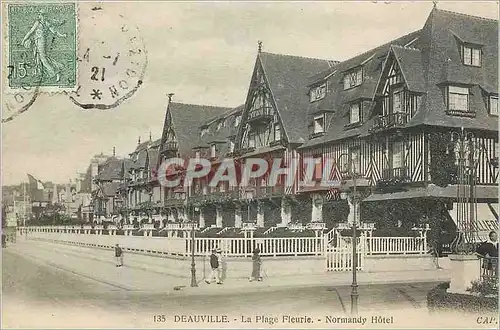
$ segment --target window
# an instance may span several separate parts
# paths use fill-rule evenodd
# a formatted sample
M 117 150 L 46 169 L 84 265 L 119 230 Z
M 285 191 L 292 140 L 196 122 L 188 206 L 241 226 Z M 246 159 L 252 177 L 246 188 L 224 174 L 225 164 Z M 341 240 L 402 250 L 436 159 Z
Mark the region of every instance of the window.
M 449 86 L 449 104 L 448 109 L 450 110 L 454 110 L 466 112 L 469 110 L 468 104 L 468 100 L 469 92 L 468 88 L 457 87 L 453 86 Z
M 399 141 L 395 141 L 392 146 L 392 168 L 401 168 L 403 165 L 403 142 Z
M 358 148 L 354 148 L 349 150 L 349 156 L 352 168 L 351 169 L 352 172 L 355 173 L 359 173 L 360 167 L 360 156 L 359 158 L 360 149 Z
M 280 124 L 275 124 L 274 129 L 274 140 L 277 141 L 281 140 L 281 135 Z
M 463 59 L 463 63 L 466 65 L 473 66 L 481 66 L 481 49 L 478 47 L 467 45 L 463 45 L 462 48 Z
M 315 164 L 313 180 L 317 181 L 321 180 L 323 167 L 322 155 L 316 155 L 315 157 L 314 155 Z
M 322 99 L 326 96 L 327 84 L 325 83 L 321 85 L 313 88 L 310 91 L 310 102 L 313 102 Z
M 217 129 L 215 130 L 219 131 L 223 126 L 224 122 L 222 121 L 220 121 L 217 125 Z
M 361 110 L 360 112 L 361 107 L 360 103 L 354 103 L 350 105 L 350 124 L 356 123 L 360 122 L 361 118 Z
M 216 156 L 216 146 L 217 145 L 213 144 L 211 146 L 210 156 L 211 158 L 215 158 Z
M 361 85 L 361 84 L 363 80 L 363 72 L 361 67 L 358 68 L 349 72 L 345 74 L 343 79 L 344 89 L 345 90 Z
M 319 115 L 321 116 L 316 116 L 314 119 L 314 130 L 313 132 L 314 134 L 319 133 L 323 133 L 324 131 L 324 115 Z
M 195 157 L 196 159 L 200 159 L 200 151 L 196 151 L 195 153 Z
M 248 147 L 251 148 L 255 148 L 255 133 L 250 133 L 248 137 Z
M 489 99 L 489 111 L 491 115 L 499 116 L 498 115 L 498 96 L 490 96 Z
M 234 149 L 235 145 L 233 141 L 230 141 L 228 142 L 229 152 L 233 153 L 231 152 L 234 152 Z
M 208 128 L 203 128 L 201 131 L 201 137 L 204 137 L 208 132 Z
M 403 92 L 400 90 L 393 92 L 393 113 L 403 112 L 403 106 L 402 98 Z

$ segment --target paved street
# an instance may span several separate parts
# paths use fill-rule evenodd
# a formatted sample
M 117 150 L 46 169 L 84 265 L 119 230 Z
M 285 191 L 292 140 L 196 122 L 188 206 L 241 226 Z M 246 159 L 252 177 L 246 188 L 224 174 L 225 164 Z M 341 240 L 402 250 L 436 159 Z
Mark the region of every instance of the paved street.
M 165 327 L 166 323 L 178 327 L 209 327 L 215 325 L 207 323 L 172 323 L 177 315 L 211 314 L 228 316 L 230 322 L 221 325 L 228 327 L 249 327 L 264 326 L 275 322 L 274 317 L 278 317 L 277 324 L 281 327 L 302 326 L 298 324 L 281 323 L 283 315 L 301 316 L 305 314 L 314 318 L 316 327 L 332 327 L 326 321 L 325 316 L 342 316 L 350 307 L 350 287 L 343 285 L 333 287 L 324 285 L 301 287 L 269 287 L 265 290 L 248 290 L 242 295 L 241 290 L 223 286 L 201 284 L 197 291 L 212 290 L 204 294 L 192 295 L 185 291 L 172 291 L 173 285 L 186 285 L 186 280 L 145 269 L 131 267 L 114 268 L 112 259 L 102 261 L 97 250 L 39 242 L 21 241 L 3 250 L 3 327 L 54 327 L 58 326 L 101 327 Z M 360 315 L 369 318 L 380 315 L 394 316 L 394 326 L 410 326 L 427 318 L 425 297 L 428 290 L 437 283 L 419 283 L 372 285 L 361 285 L 359 289 Z M 260 318 L 258 323 L 241 323 L 242 316 L 253 318 L 258 315 L 270 316 Z M 145 282 L 162 281 L 163 285 L 149 286 L 154 289 L 146 289 Z M 165 315 L 165 322 L 155 322 L 154 315 Z M 120 285 L 117 278 L 125 276 L 127 285 Z M 262 283 L 245 283 L 249 287 Z M 368 320 L 369 326 L 383 326 L 383 324 L 371 324 Z M 103 267 L 109 268 L 106 272 L 101 271 Z M 357 324 L 341 324 L 347 327 Z M 331 274 L 332 279 L 337 275 Z

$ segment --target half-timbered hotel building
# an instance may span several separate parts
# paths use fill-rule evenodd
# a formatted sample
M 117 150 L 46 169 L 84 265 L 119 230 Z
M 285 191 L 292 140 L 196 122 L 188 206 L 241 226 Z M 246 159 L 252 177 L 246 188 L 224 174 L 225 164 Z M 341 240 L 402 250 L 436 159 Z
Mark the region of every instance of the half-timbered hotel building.
M 374 223 L 380 234 L 385 230 L 393 237 L 400 228 L 402 233 L 422 223 L 428 223 L 439 232 L 454 227 L 456 220 L 458 179 L 462 176 L 457 151 L 460 135 L 466 137 L 462 145 L 475 146 L 466 162 L 473 168 L 474 195 L 477 201 L 478 222 L 483 232 L 498 227 L 497 195 L 498 175 L 498 21 L 445 11 L 434 8 L 422 28 L 342 62 L 337 61 L 267 53 L 259 47 L 244 104 L 236 108 L 229 108 L 172 102 L 170 94 L 161 140 L 141 143 L 131 155 L 130 178 L 125 188 L 127 208 L 134 217 L 141 216 L 146 201 L 150 210 L 164 222 L 198 221 L 200 227 L 239 228 L 245 223 L 254 223 L 256 227 L 286 227 L 294 224 L 323 223 L 329 228 L 348 219 L 350 201 L 339 198 L 341 189 L 352 191 L 355 182 L 363 198 L 359 214 L 362 221 Z M 268 187 L 269 173 L 243 187 L 223 184 L 209 188 L 208 183 L 223 159 L 232 158 L 237 165 L 251 157 L 272 160 L 280 158 L 286 168 L 294 158 L 302 160 L 294 186 L 286 186 L 281 178 L 277 185 Z M 164 160 L 172 158 L 188 159 L 193 157 L 209 159 L 212 167 L 210 174 L 187 187 L 161 188 L 154 172 Z M 336 179 L 344 182 L 344 186 L 299 185 L 305 171 L 304 158 L 315 158 L 313 180 Z M 185 160 L 166 174 L 173 177 L 185 172 Z M 333 160 L 335 165 L 329 173 L 323 173 L 325 162 Z
M 457 156 L 459 134 L 465 132 L 467 148 L 473 145 L 474 181 L 478 223 L 484 234 L 490 229 L 497 229 L 498 141 L 498 21 L 434 9 L 421 29 L 343 62 L 314 77 L 309 84 L 310 103 L 307 109 L 311 129 L 309 139 L 300 148 L 301 155 L 337 159 L 341 174 L 350 176 L 354 172 L 365 179 L 369 195 L 362 204 L 361 217 L 363 221 L 375 222 L 377 228 L 409 228 L 423 222 L 443 225 L 456 219 L 457 179 L 460 175 Z M 330 220 L 332 208 L 325 209 L 327 199 L 319 198 L 318 207 L 325 221 Z M 324 197 L 326 192 L 316 191 Z

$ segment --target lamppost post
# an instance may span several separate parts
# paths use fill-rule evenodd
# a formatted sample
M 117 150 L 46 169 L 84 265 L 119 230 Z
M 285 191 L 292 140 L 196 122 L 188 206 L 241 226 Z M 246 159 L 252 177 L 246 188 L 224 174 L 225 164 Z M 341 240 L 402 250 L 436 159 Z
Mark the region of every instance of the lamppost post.
M 353 266 L 352 273 L 351 298 L 351 314 L 356 317 L 358 310 L 358 297 L 357 270 L 357 208 L 357 189 L 356 174 L 352 171 L 351 171 L 353 178 L 353 212 L 354 214 L 352 228 L 352 253 L 353 257 L 352 266 Z
M 191 227 L 191 287 L 198 287 L 196 276 L 195 254 L 195 236 L 194 219 L 195 207 L 192 208 Z
M 357 262 L 358 258 L 357 253 L 357 180 L 354 166 L 353 165 L 352 159 L 348 159 L 347 169 L 348 173 L 352 178 L 353 182 L 353 192 L 352 196 L 353 212 L 353 220 L 351 228 L 352 230 L 352 273 L 351 296 L 351 315 L 356 316 L 358 312 L 358 296 L 359 298 L 357 279 Z M 342 157 L 350 156 L 346 154 L 341 154 L 338 159 L 339 163 Z

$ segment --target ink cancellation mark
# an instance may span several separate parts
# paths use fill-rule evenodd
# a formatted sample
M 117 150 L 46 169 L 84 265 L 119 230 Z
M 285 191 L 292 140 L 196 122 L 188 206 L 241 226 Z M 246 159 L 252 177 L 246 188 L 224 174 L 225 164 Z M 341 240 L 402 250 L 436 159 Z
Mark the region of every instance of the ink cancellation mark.
M 8 4 L 8 58 L 7 64 L 8 88 L 13 89 L 24 89 L 32 87 L 48 87 L 47 91 L 76 87 L 77 75 L 76 50 L 77 46 L 77 11 L 75 3 L 31 3 Z
M 81 15 L 80 23 L 81 39 L 78 55 L 80 83 L 75 90 L 69 97 L 73 103 L 84 109 L 91 109 L 108 110 L 118 106 L 133 95 L 142 84 L 147 65 L 147 53 L 139 29 L 121 15 L 112 13 L 100 7 L 93 7 Z

